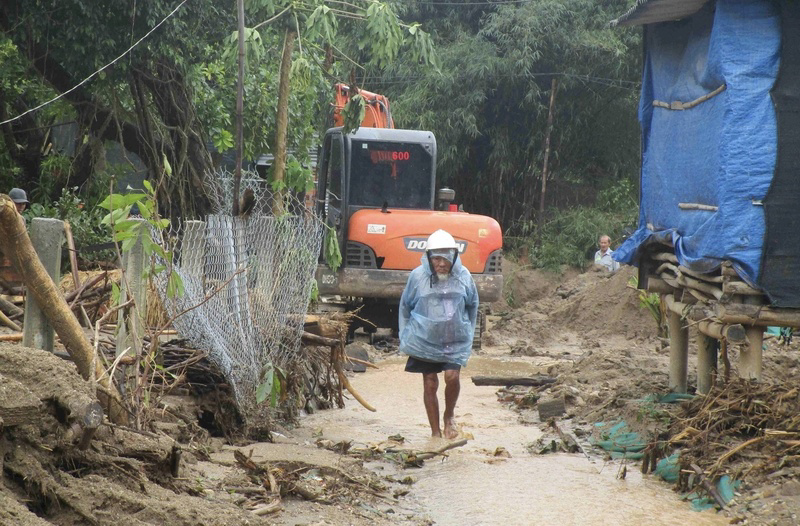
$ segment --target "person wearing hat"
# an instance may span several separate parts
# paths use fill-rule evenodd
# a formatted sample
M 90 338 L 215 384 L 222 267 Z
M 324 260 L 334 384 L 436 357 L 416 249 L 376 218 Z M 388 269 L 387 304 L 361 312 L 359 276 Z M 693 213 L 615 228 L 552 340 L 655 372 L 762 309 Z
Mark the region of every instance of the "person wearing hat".
M 13 188 L 9 191 L 8 195 L 15 204 L 18 213 L 22 213 L 26 208 L 29 203 L 26 193 L 23 189 L 17 188 Z
M 429 236 L 420 266 L 411 272 L 400 301 L 399 318 L 400 352 L 408 355 L 405 371 L 415 373 L 421 373 L 423 377 L 423 399 L 432 436 L 452 439 L 458 436 L 454 413 L 460 390 L 460 371 L 470 357 L 477 318 L 479 300 L 476 286 L 469 271 L 464 267 L 459 258 L 458 245 L 449 233 L 440 229 Z M 444 397 L 443 430 L 440 424 L 438 395 L 439 373 L 443 373 L 445 384 Z

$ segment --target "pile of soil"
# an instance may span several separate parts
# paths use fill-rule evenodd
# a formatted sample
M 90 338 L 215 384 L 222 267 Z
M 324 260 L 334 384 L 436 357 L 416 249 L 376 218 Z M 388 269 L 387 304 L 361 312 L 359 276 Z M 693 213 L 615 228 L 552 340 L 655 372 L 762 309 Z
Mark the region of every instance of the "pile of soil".
M 800 484 L 795 480 L 800 471 L 800 420 L 793 416 L 800 401 L 800 392 L 795 388 L 800 370 L 800 359 L 792 347 L 773 338 L 765 341 L 762 381 L 758 384 L 738 381 L 736 365 L 740 348 L 729 348 L 730 377 L 725 379 L 721 369 L 714 391 L 708 396 L 670 403 L 657 402 L 668 392 L 669 350 L 668 341 L 658 337 L 657 322 L 643 305 L 632 281 L 636 269 L 624 267 L 615 274 L 592 271 L 556 279 L 537 270 L 515 268 L 511 278 L 516 295 L 514 307 L 493 306 L 494 316 L 490 341 L 511 353 L 545 358 L 546 372 L 557 380 L 552 384 L 520 391 L 517 396 L 501 395 L 501 400 L 515 402 L 526 421 L 538 423 L 548 432 L 548 424 L 526 414 L 531 412 L 531 400 L 564 399 L 567 410 L 558 424 L 583 439 L 599 435 L 597 423 L 625 421 L 629 430 L 639 433 L 660 458 L 682 447 L 684 452 L 681 466 L 688 471 L 691 464 L 699 465 L 714 483 L 725 474 L 738 481 L 736 495 L 724 511 L 737 523 L 774 524 L 796 524 L 800 511 Z M 696 345 L 690 338 L 689 392 L 694 393 Z M 687 473 L 675 484 L 678 491 L 687 492 Z M 593 449 L 591 454 L 602 454 L 601 450 Z
M 0 342 L 0 525 L 140 524 L 169 525 L 226 524 L 289 524 L 318 522 L 323 517 L 336 523 L 367 524 L 390 524 L 380 509 L 384 499 L 391 498 L 390 489 L 358 464 L 314 446 L 279 443 L 235 447 L 211 436 L 197 425 L 200 413 L 190 397 L 165 397 L 159 419 L 140 431 L 103 422 L 83 445 L 81 440 L 87 436 L 83 426 L 88 411 L 96 406 L 93 386 L 80 377 L 74 364 L 47 352 Z

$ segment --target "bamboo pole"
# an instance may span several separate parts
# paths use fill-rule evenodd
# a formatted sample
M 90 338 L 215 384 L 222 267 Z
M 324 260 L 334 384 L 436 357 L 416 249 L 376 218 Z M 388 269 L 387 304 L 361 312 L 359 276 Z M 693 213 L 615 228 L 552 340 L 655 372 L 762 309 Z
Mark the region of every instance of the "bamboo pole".
M 678 263 L 677 257 L 673 254 L 669 252 L 661 252 L 650 255 L 651 258 L 657 261 L 665 261 L 673 263 L 677 265 Z
M 728 281 L 723 283 L 722 288 L 723 293 L 727 295 L 763 296 L 764 296 L 764 292 L 760 290 L 756 289 L 741 281 Z
M 739 323 L 745 325 L 756 325 L 761 327 L 766 326 L 800 327 L 800 310 L 796 309 L 778 309 L 767 306 L 751 304 L 735 303 L 729 303 L 725 304 L 718 304 L 714 306 L 715 313 L 718 320 L 724 323 Z
M 669 335 L 670 347 L 669 386 L 670 390 L 680 393 L 687 393 L 688 373 L 688 332 L 687 328 L 683 323 L 681 316 L 672 310 L 668 310 L 667 319 Z
M 22 329 L 20 326 L 10 319 L 0 310 L 0 324 L 1 324 L 16 331 L 21 331 Z
M 697 391 L 701 394 L 705 394 L 709 393 L 713 384 L 713 376 L 717 369 L 717 355 L 716 344 L 717 340 L 699 331 L 696 338 L 698 350 L 697 355 Z
M 699 272 L 694 271 L 680 264 L 678 268 L 681 273 L 682 273 L 700 280 L 709 282 L 714 283 L 722 283 L 726 280 L 722 275 L 712 275 L 706 274 Z
M 647 292 L 662 294 L 673 294 L 676 290 L 665 281 L 658 277 L 652 276 L 648 276 L 647 281 Z
M 747 329 L 741 324 L 734 324 L 728 325 L 711 320 L 702 320 L 697 323 L 698 331 L 704 335 L 717 340 L 726 339 L 729 343 L 736 344 L 746 344 L 746 333 Z
M 671 311 L 681 316 L 693 321 L 700 321 L 710 319 L 713 315 L 713 311 L 710 309 L 702 305 L 697 305 L 676 301 L 673 295 L 662 295 L 662 300 L 669 311 Z
M 24 222 L 16 210 L 14 204 L 7 195 L 0 195 L 0 233 L 5 241 L 4 251 L 11 260 L 32 295 L 55 330 L 76 365 L 81 376 L 86 379 L 101 377 L 105 371 L 99 363 L 92 367 L 94 354 L 92 346 L 88 341 L 78 321 L 71 311 L 63 296 L 40 262 L 26 231 Z M 127 415 L 114 386 L 107 377 L 100 382 L 104 390 L 97 393 L 107 410 L 107 414 L 114 423 L 127 423 Z

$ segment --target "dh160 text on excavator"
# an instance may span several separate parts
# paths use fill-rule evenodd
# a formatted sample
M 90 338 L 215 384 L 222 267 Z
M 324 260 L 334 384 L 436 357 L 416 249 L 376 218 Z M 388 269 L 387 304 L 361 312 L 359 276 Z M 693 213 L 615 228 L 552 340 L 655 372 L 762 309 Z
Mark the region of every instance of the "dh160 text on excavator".
M 350 88 L 337 83 L 334 110 L 334 127 L 326 131 L 317 171 L 316 210 L 336 234 L 342 254 L 342 265 L 335 271 L 321 261 L 316 276 L 320 297 L 337 300 L 348 308 L 364 307 L 358 314 L 379 327 L 397 328 L 397 306 L 411 270 L 419 265 L 429 235 L 437 229 L 447 230 L 457 242 L 462 263 L 472 273 L 482 303 L 498 300 L 502 294 L 502 231 L 497 221 L 489 217 L 466 213 L 453 204 L 454 191 L 445 187 L 436 192 L 436 141 L 433 133 L 427 131 L 394 129 L 388 101 L 384 96 L 362 90 L 358 92 L 366 101 L 366 110 L 360 128 L 352 134 L 343 133 L 341 111 L 350 95 Z M 374 333 L 374 327 L 365 325 L 367 332 Z

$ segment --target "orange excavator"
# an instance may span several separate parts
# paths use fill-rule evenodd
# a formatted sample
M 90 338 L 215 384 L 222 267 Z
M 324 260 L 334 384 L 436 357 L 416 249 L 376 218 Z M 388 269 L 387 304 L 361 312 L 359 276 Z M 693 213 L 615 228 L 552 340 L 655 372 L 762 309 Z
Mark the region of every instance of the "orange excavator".
M 349 309 L 364 306 L 358 315 L 372 323 L 363 327 L 372 334 L 377 326 L 397 329 L 397 307 L 410 272 L 420 264 L 428 236 L 437 229 L 445 229 L 456 239 L 462 264 L 472 273 L 482 304 L 498 300 L 502 294 L 502 231 L 494 218 L 463 212 L 454 202 L 455 192 L 448 188 L 436 189 L 436 139 L 431 131 L 394 129 L 388 98 L 359 89 L 366 104 L 365 115 L 358 130 L 348 134 L 343 133 L 341 111 L 350 96 L 355 95 L 347 85 L 337 84 L 334 108 L 334 126 L 325 133 L 317 170 L 316 210 L 336 236 L 342 253 L 342 265 L 334 270 L 322 260 L 316 274 L 320 297 L 326 302 L 339 304 Z M 480 332 L 476 336 L 476 346 L 480 345 Z M 481 330 L 486 324 L 478 323 Z

